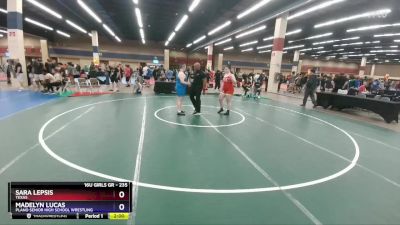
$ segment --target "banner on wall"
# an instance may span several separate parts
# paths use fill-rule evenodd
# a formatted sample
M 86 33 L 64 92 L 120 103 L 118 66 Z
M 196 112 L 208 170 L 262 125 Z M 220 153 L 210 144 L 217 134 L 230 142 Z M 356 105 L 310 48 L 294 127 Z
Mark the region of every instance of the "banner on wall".
M 94 65 L 98 66 L 100 63 L 100 58 L 98 53 L 94 53 L 93 56 L 93 61 Z

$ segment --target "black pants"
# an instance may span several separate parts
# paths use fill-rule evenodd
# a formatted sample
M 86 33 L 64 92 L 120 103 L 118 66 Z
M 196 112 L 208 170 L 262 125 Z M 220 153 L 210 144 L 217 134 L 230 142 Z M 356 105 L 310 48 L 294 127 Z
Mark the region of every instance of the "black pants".
M 7 84 L 11 85 L 11 75 L 9 74 L 7 74 Z
M 277 91 L 280 92 L 280 90 L 282 82 L 279 82 Z
M 47 84 L 48 91 L 54 92 L 54 87 L 59 87 L 63 84 L 62 83 L 61 81 L 58 81 L 56 82 L 51 83 L 49 81 Z
M 216 80 L 215 83 L 215 89 L 220 89 L 221 81 L 220 80 Z
M 315 91 L 314 89 L 310 89 L 306 88 L 305 90 L 303 102 L 303 105 L 306 105 L 309 95 L 311 99 L 313 104 L 316 105 L 315 95 Z
M 190 95 L 190 99 L 195 109 L 195 111 L 200 113 L 201 111 L 201 90 L 197 91 L 199 90 L 191 90 Z

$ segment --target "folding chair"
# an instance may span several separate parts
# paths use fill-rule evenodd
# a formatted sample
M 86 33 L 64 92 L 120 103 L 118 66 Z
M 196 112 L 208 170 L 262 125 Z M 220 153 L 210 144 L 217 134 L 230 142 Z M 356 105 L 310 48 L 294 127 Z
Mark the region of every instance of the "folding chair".
M 98 88 L 98 92 L 100 92 L 101 85 L 100 84 L 99 80 L 96 78 L 91 78 L 90 77 L 89 82 L 91 89 L 92 90 L 95 88 Z M 90 91 L 92 92 L 94 91 Z
M 91 88 L 90 81 L 89 81 L 84 78 L 77 78 L 77 82 L 78 92 L 82 92 L 81 89 L 86 88 L 86 90 L 89 89 L 91 93 Z
M 70 77 L 65 78 L 66 80 L 66 82 L 64 86 L 63 84 L 62 91 L 63 93 L 67 91 L 68 90 L 72 91 L 71 88 L 76 87 L 77 87 L 77 82 L 75 82 L 74 78 Z

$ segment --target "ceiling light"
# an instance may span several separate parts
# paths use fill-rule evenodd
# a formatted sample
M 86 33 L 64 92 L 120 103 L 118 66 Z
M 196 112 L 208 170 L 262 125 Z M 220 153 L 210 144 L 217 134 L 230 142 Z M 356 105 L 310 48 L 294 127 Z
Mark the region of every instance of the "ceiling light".
M 259 27 L 258 27 L 254 29 L 244 32 L 236 36 L 236 38 L 239 38 L 252 34 L 262 30 L 266 29 L 266 26 L 264 25 Z
M 318 39 L 319 38 L 333 35 L 333 33 L 331 32 L 329 33 L 327 33 L 313 36 L 305 38 L 305 40 Z
M 5 30 L 0 30 L 0 33 L 7 33 L 7 31 Z
M 297 45 L 295 46 L 289 46 L 284 48 L 284 50 L 288 50 L 292 49 L 301 48 L 305 46 L 306 45 Z
M 259 49 L 271 48 L 274 46 L 272 45 L 266 45 L 264 46 L 260 46 L 256 48 Z
M 400 52 L 400 50 L 372 50 L 369 52 L 374 53 L 388 53 L 386 52 L 391 53 L 396 52 Z
M 193 1 L 189 8 L 189 12 L 191 12 L 199 5 L 200 1 L 201 0 L 193 0 Z
M 143 24 L 140 10 L 139 8 L 135 8 L 135 12 L 138 24 L 138 25 L 141 29 L 143 26 Z
M 267 53 L 272 51 L 270 50 L 267 50 L 263 51 L 259 51 L 258 53 L 262 54 L 263 53 Z
M 103 24 L 104 29 L 112 36 L 115 36 L 115 33 L 105 24 Z
M 239 47 L 242 47 L 250 45 L 257 44 L 258 42 L 256 39 L 255 41 L 247 42 L 239 45 Z
M 196 44 L 201 41 L 205 39 L 206 37 L 206 35 L 204 35 L 200 37 L 194 41 L 193 40 L 193 44 Z
M 346 46 L 358 45 L 362 45 L 365 43 L 361 42 L 353 42 L 355 43 L 350 43 L 337 45 L 333 45 L 333 47 Z
M 357 40 L 361 38 L 359 37 L 353 37 L 349 38 L 341 39 L 341 41 L 353 40 Z
M 344 49 L 339 49 L 337 50 L 335 51 L 337 52 L 344 51 Z
M 41 3 L 37 2 L 39 1 L 33 0 L 26 0 L 29 2 L 38 7 L 44 11 L 54 16 L 59 19 L 62 19 L 62 16 L 58 13 L 49 8 Z
M 246 16 L 259 9 L 263 6 L 270 2 L 272 0 L 262 0 L 260 1 L 246 10 L 241 13 L 237 16 L 237 19 L 240 19 Z
M 348 29 L 347 32 L 353 32 L 360 31 L 371 30 L 383 28 L 389 27 L 393 27 L 400 26 L 400 23 L 396 23 L 394 24 L 389 24 L 373 25 L 367 26 L 356 28 Z
M 87 33 L 86 30 L 85 30 L 76 24 L 69 20 L 66 20 L 67 23 L 71 26 L 80 31 L 84 33 Z
M 391 48 L 398 48 L 398 45 L 391 45 L 393 46 L 388 46 Z
M 57 33 L 63 36 L 70 38 L 70 35 L 66 33 L 59 30 L 56 30 Z
M 311 44 L 314 45 L 321 45 L 337 42 L 341 41 L 339 40 L 330 40 L 326 41 L 313 43 Z
M 91 37 L 92 37 L 92 35 L 89 31 L 88 35 Z
M 0 37 L 4 37 L 4 35 L 0 34 Z
M 226 27 L 230 25 L 231 23 L 231 21 L 228 21 L 223 24 L 217 27 L 209 32 L 208 35 L 212 35 Z
M 166 41 L 165 44 L 165 46 L 168 46 L 169 45 L 169 41 Z
M 400 41 L 400 40 L 394 40 L 394 42 L 399 43 Z
M 139 0 L 133 0 L 133 3 L 137 5 Z
M 35 25 L 43 28 L 49 30 L 53 31 L 54 30 L 53 28 L 48 26 L 36 21 L 26 17 L 25 20 L 26 21 Z
M 374 41 L 371 43 L 380 43 L 380 41 Z
M 267 37 L 262 40 L 264 41 L 273 40 L 274 38 L 274 36 L 269 36 L 271 37 Z
M 145 40 L 146 39 L 142 38 L 142 43 L 145 44 L 146 44 Z
M 396 36 L 400 36 L 400 33 L 388 33 L 384 34 L 377 34 L 373 36 L 375 37 L 387 37 Z
M 175 28 L 175 32 L 179 31 L 183 25 L 187 20 L 188 19 L 188 15 L 184 15 L 179 22 Z
M 285 36 L 288 36 L 302 32 L 302 29 L 296 29 L 298 30 L 291 31 L 286 33 Z
M 339 23 L 345 22 L 351 20 L 353 20 L 361 18 L 367 18 L 375 16 L 384 15 L 391 13 L 391 10 L 389 9 L 382 9 L 380 10 L 372 11 L 360 14 L 355 15 L 348 17 L 341 18 L 336 20 L 333 20 L 315 25 L 314 28 L 319 28 L 332 25 Z
M 3 13 L 7 14 L 8 13 L 7 10 L 6 10 L 2 8 L 0 8 L 0 12 Z
M 120 42 L 121 42 L 121 40 L 118 36 L 114 36 L 117 41 Z
M 313 49 L 311 48 L 306 48 L 308 49 L 303 49 L 299 50 L 300 52 L 311 51 Z
M 186 48 L 188 48 L 192 46 L 193 44 L 194 43 L 190 43 L 186 45 Z
M 320 4 L 314 6 L 305 10 L 301 11 L 298 12 L 288 17 L 288 20 L 290 20 L 294 18 L 302 16 L 311 12 L 313 12 L 330 6 L 334 4 L 336 4 L 344 1 L 346 0 L 329 0 L 331 1 L 326 1 Z
M 234 49 L 234 47 L 232 46 L 222 49 L 225 51 Z
M 228 39 L 223 40 L 219 42 L 215 43 L 215 46 L 221 45 L 228 42 L 232 41 L 232 38 L 228 38 Z
M 246 52 L 253 51 L 253 48 L 250 48 L 246 49 L 240 51 L 242 52 Z
M 144 39 L 145 38 L 144 35 L 144 30 L 141 28 L 139 29 L 141 38 Z
M 102 21 L 87 5 L 81 0 L 77 0 L 78 4 L 90 15 L 99 23 L 103 22 Z
M 173 39 L 176 34 L 175 32 L 172 32 L 169 37 L 168 39 L 168 43 L 169 42 Z

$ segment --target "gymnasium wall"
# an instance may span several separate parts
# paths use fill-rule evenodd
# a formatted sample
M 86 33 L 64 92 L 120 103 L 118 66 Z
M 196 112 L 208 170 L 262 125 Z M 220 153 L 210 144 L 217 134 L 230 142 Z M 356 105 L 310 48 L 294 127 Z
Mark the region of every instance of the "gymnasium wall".
M 304 59 L 303 58 L 301 66 L 302 65 L 301 71 L 306 73 L 308 69 L 310 69 L 314 67 L 318 67 L 320 68 L 320 72 L 324 73 L 341 74 L 339 73 L 352 74 L 359 74 L 359 65 L 355 63 L 348 63 L 340 62 L 328 61 L 314 60 L 308 59 Z
M 162 65 L 164 58 L 164 46 L 156 43 L 147 43 L 144 45 L 135 41 L 124 41 L 120 43 L 107 39 L 101 38 L 99 40 L 101 55 L 99 59 L 109 61 L 110 65 L 123 64 L 131 64 L 133 68 L 138 66 L 140 62 L 146 62 L 151 64 L 155 56 Z M 57 57 L 60 62 L 70 62 L 82 65 L 90 64 L 92 57 L 92 53 L 91 38 L 84 36 L 79 38 L 63 39 L 49 44 L 49 52 L 51 57 Z M 271 53 L 262 54 L 252 53 L 235 53 L 223 52 L 224 56 L 223 63 L 225 65 L 231 64 L 232 68 L 240 68 L 242 72 L 261 72 L 269 68 L 270 56 Z M 319 67 L 322 73 L 335 73 L 358 74 L 359 70 L 359 65 L 355 63 L 348 63 L 307 59 L 303 59 L 302 64 L 301 71 L 305 72 L 311 67 Z M 170 65 L 177 65 L 185 63 L 190 65 L 197 61 L 205 65 L 207 60 L 206 50 L 202 50 L 195 52 L 187 53 L 177 49 L 170 49 Z M 25 34 L 25 41 L 26 55 L 32 57 L 40 57 L 40 37 L 27 34 Z M 388 73 L 393 77 L 400 77 L 400 65 L 382 65 L 376 64 L 375 75 L 383 75 Z M 291 70 L 292 54 L 287 54 L 283 56 L 282 71 L 288 74 Z M 5 55 L 7 48 L 7 38 L 0 38 L 0 57 Z M 215 68 L 218 60 L 218 53 L 216 49 L 213 60 Z M 366 69 L 366 74 L 370 74 L 371 68 L 369 64 Z
M 377 76 L 385 76 L 383 75 L 388 74 L 392 77 L 399 77 L 400 79 L 400 65 L 386 65 L 376 64 L 375 68 L 375 72 L 374 75 Z M 371 65 L 367 65 L 366 69 L 366 73 L 369 74 L 371 73 L 371 69 L 372 67 Z

